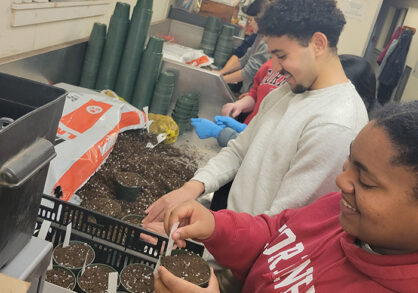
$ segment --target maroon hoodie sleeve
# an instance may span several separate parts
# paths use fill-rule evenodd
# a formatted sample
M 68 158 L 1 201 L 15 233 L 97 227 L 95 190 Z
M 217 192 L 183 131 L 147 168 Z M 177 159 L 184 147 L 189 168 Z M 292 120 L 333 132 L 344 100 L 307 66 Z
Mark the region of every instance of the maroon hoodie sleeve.
M 230 269 L 238 279 L 244 280 L 253 264 L 271 238 L 286 221 L 287 215 L 292 210 L 287 210 L 279 214 L 272 218 L 266 215 L 261 215 L 254 217 L 245 213 L 238 213 L 228 210 L 224 210 L 217 212 L 213 212 L 215 219 L 215 230 L 211 237 L 203 242 L 212 255 L 214 256 L 218 263 Z

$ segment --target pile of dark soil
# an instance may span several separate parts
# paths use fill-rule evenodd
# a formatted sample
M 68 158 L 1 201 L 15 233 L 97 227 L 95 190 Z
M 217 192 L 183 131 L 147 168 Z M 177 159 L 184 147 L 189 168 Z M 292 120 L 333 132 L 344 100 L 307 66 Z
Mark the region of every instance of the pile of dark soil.
M 129 214 L 135 214 L 144 216 L 145 209 L 161 196 L 171 191 L 180 187 L 192 177 L 197 168 L 197 164 L 192 156 L 170 145 L 160 144 L 153 149 L 146 148 L 147 142 L 156 143 L 156 136 L 149 134 L 144 130 L 131 130 L 120 134 L 114 148 L 106 161 L 101 167 L 77 193 L 81 197 L 82 201 L 81 206 L 104 213 L 113 217 L 120 218 Z M 118 172 L 134 172 L 139 174 L 143 180 L 143 185 L 136 201 L 132 202 L 117 200 L 115 196 L 115 174 Z M 109 201 L 117 201 L 121 207 L 121 209 L 115 204 L 111 206 L 103 202 L 105 199 Z

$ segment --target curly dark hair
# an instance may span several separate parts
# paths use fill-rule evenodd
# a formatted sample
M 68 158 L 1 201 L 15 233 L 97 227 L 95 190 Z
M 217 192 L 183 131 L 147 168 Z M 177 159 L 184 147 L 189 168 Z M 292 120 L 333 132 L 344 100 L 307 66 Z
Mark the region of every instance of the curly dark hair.
M 397 151 L 397 155 L 392 160 L 392 164 L 406 166 L 412 168 L 416 174 L 417 180 L 417 185 L 414 190 L 415 195 L 418 199 L 418 100 L 401 104 L 388 104 L 377 111 L 371 114 L 372 119 L 377 127 L 382 127 L 388 135 L 392 143 L 395 147 Z
M 322 32 L 328 38 L 329 48 L 336 48 L 341 32 L 346 22 L 345 18 L 341 10 L 337 8 L 335 0 L 274 0 L 266 7 L 263 14 L 256 20 L 260 31 L 258 32 L 266 36 L 279 37 L 286 35 L 299 41 L 302 46 L 307 46 L 312 36 L 316 32 Z

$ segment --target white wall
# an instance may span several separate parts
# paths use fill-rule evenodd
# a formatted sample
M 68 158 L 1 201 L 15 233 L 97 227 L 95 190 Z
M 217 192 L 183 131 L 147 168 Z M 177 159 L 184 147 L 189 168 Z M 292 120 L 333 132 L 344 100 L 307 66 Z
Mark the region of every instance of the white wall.
M 359 12 L 359 16 L 350 15 L 345 13 L 346 20 L 347 22 L 340 37 L 338 45 L 338 54 L 351 54 L 363 56 L 368 44 L 369 38 L 381 6 L 383 0 L 356 0 L 352 1 L 348 0 L 337 0 L 337 6 L 345 12 L 348 4 L 356 5 L 357 4 L 361 6 L 357 12 Z
M 88 37 L 91 31 L 94 22 L 99 22 L 108 24 L 111 15 L 117 0 L 112 0 L 105 15 L 101 16 L 53 22 L 26 26 L 16 27 L 11 27 L 11 4 L 12 0 L 0 0 L 0 58 L 11 57 L 15 55 L 24 53 L 82 39 Z M 152 21 L 154 22 L 165 19 L 167 14 L 170 0 L 154 0 Z M 131 5 L 131 12 L 136 2 L 136 0 L 121 0 Z
M 371 33 L 382 3 L 382 0 L 337 0 L 338 5 L 342 10 L 349 1 L 364 3 L 366 10 L 362 18 L 346 16 L 347 23 L 342 33 L 338 46 L 338 50 L 339 54 L 353 54 L 363 56 L 367 47 Z M 418 28 L 418 0 L 389 0 L 390 4 L 396 7 L 401 7 L 408 8 L 408 12 L 404 24 L 413 27 Z M 401 101 L 405 101 L 418 100 L 418 72 L 415 73 L 416 75 L 412 72 L 406 87 Z M 406 64 L 414 70 L 414 68 L 418 70 L 417 66 L 418 58 L 418 33 L 413 37 Z

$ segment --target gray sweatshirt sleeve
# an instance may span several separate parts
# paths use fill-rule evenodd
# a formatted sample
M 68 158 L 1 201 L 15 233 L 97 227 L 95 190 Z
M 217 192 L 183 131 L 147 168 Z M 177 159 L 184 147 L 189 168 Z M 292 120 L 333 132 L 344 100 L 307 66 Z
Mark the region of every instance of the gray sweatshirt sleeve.
M 224 127 L 226 128 L 222 129 L 217 138 L 218 143 L 221 147 L 225 147 L 231 139 L 234 139 L 240 134 L 233 129 L 229 127 Z
M 249 49 L 253 49 L 247 51 L 246 55 L 239 59 L 241 66 L 242 70 L 243 84 L 241 89 L 241 93 L 248 92 L 252 85 L 253 81 L 255 75 L 262 65 L 270 59 L 270 54 L 267 45 L 262 38 L 258 43 L 256 39 L 253 46 L 257 46 Z M 262 37 L 260 34 L 257 38 Z

